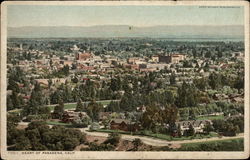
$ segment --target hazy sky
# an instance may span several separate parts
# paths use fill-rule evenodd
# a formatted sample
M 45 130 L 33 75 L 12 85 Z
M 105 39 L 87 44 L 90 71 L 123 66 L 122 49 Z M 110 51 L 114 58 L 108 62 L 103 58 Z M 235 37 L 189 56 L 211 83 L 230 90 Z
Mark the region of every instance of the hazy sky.
M 33 26 L 80 26 L 103 25 L 124 25 L 143 26 L 166 25 L 240 25 L 244 25 L 244 12 L 243 7 L 229 8 L 199 8 L 199 6 L 49 6 L 27 5 L 10 5 L 7 10 L 8 20 L 8 27 Z

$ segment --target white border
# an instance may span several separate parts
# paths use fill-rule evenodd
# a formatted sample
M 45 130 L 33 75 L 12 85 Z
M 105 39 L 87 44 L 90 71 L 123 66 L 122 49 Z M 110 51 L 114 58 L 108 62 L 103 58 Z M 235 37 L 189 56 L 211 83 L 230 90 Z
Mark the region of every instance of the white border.
M 1 154 L 2 158 L 7 159 L 184 159 L 222 159 L 241 159 L 249 157 L 249 89 L 249 22 L 249 3 L 245 1 L 177 1 L 111 1 L 53 1 L 6 1 L 1 4 L 1 98 L 0 96 L 1 104 Z M 218 6 L 232 6 L 236 5 L 240 6 L 244 6 L 245 10 L 244 14 L 245 16 L 245 100 L 245 119 L 244 148 L 245 152 L 162 152 L 164 151 L 156 152 L 122 152 L 118 151 L 106 152 L 95 152 L 79 151 L 74 154 L 52 155 L 25 155 L 21 154 L 21 151 L 16 151 L 10 152 L 6 151 L 6 83 L 6 55 L 7 11 L 7 5 L 106 5 L 110 6 L 129 5 L 146 5 L 150 6 L 155 5 L 195 5 Z

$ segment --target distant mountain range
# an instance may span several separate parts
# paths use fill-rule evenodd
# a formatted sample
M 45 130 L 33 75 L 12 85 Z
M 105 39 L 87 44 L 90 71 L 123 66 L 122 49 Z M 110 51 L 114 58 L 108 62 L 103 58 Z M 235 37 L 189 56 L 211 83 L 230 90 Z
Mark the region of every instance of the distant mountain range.
M 47 26 L 37 27 L 33 26 L 21 27 L 8 27 L 7 32 L 8 38 L 71 38 L 75 37 L 76 38 L 93 37 L 97 38 L 98 37 L 102 38 L 113 37 L 140 37 L 163 38 L 219 38 L 217 39 L 229 38 L 227 39 L 233 38 L 240 39 L 244 37 L 244 26 L 238 25 L 216 26 L 194 26 L 190 25 L 190 26 L 185 25 L 165 26 L 140 27 L 126 25 L 100 25 L 96 26 Z

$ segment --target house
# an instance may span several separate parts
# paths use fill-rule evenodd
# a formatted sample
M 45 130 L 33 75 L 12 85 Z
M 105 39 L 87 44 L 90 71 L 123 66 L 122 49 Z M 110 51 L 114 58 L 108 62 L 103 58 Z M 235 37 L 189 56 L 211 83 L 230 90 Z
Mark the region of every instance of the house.
M 127 64 L 144 64 L 145 63 L 144 59 L 137 57 L 131 57 L 133 58 L 129 58 L 127 62 L 129 63 Z
M 90 126 L 90 130 L 96 130 L 100 129 L 100 125 L 96 122 L 93 122 Z
M 229 99 L 232 101 L 230 102 L 235 103 L 244 103 L 244 98 L 242 97 L 234 97 Z
M 99 120 L 102 121 L 108 119 L 108 116 L 109 118 L 112 113 L 113 112 L 100 112 L 99 115 Z
M 39 84 L 44 86 L 48 86 L 49 85 L 48 80 L 49 79 L 35 79 L 35 81 Z
M 125 64 L 124 66 L 129 69 L 138 70 L 139 69 L 139 65 L 135 64 Z
M 177 127 L 180 125 L 182 136 L 184 132 L 184 131 L 189 129 L 189 126 L 192 125 L 195 131 L 195 133 L 203 133 L 203 128 L 204 130 L 205 125 L 210 124 L 212 124 L 212 121 L 210 120 L 193 120 L 189 121 L 183 121 L 177 122 L 175 123 Z
M 159 56 L 157 55 L 153 55 L 151 58 L 153 62 L 154 62 L 158 63 L 159 61 Z
M 171 63 L 180 63 L 178 62 L 185 59 L 185 55 L 183 54 L 172 54 L 171 57 Z
M 72 49 L 71 47 L 70 50 L 75 51 L 79 51 L 80 49 L 80 47 L 79 49 L 77 45 L 73 45 Z
M 80 119 L 81 118 L 88 116 L 86 113 L 87 112 L 78 112 L 70 111 L 66 111 L 63 113 L 62 120 L 64 123 L 69 123 Z
M 146 69 L 143 68 L 139 70 L 141 71 L 139 72 L 151 72 L 156 71 L 156 68 L 144 68 Z
M 65 65 L 63 66 L 69 65 L 67 66 L 71 67 L 73 63 L 73 61 L 67 60 L 63 60 L 59 62 L 61 63 L 59 64 Z
M 144 113 L 146 111 L 146 107 L 143 105 L 144 106 L 137 107 L 137 111 L 140 112 Z
M 134 122 L 129 121 L 131 120 L 121 119 L 114 119 L 110 121 L 110 129 L 115 130 L 130 131 L 135 132 L 133 131 L 138 131 L 140 128 L 139 124 Z
M 185 59 L 187 57 L 183 54 L 173 54 L 169 55 L 160 55 L 159 58 L 159 62 L 162 63 L 179 63 L 180 61 Z
M 88 60 L 86 59 L 92 58 L 92 55 L 89 53 L 79 53 L 77 54 L 76 55 L 76 60 L 83 61 Z

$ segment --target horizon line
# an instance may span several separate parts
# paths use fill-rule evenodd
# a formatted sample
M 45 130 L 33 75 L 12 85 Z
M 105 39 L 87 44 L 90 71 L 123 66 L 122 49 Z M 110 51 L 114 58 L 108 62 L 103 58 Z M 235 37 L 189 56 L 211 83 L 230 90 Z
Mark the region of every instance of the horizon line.
M 218 24 L 220 25 L 214 24 L 207 24 L 209 25 L 205 24 L 206 25 L 198 24 L 171 24 L 155 25 L 142 25 L 144 26 L 137 25 L 121 24 L 103 24 L 105 25 L 99 24 L 101 25 L 80 25 L 76 26 L 78 25 L 73 26 L 69 25 L 65 25 L 45 26 L 47 25 L 35 26 L 7 26 L 7 28 L 14 28 L 31 27 L 89 27 L 106 26 L 125 26 L 142 28 L 153 27 L 170 26 L 219 26 L 217 27 L 222 26 L 244 26 L 244 24 L 224 24 L 226 25 Z

